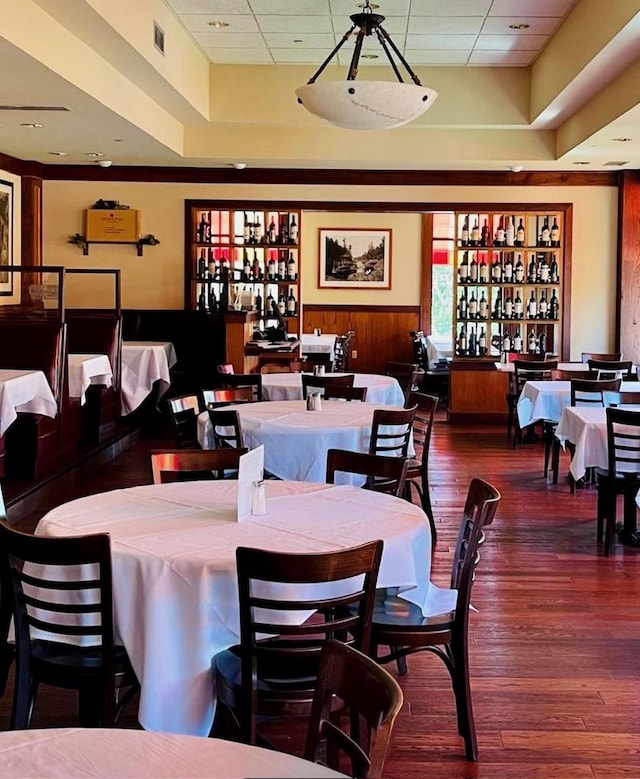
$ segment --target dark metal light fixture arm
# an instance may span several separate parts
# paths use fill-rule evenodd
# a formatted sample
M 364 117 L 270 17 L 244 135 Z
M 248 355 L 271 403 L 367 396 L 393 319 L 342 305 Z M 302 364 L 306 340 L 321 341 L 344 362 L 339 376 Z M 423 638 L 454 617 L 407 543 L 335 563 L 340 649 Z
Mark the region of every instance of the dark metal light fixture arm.
M 386 41 L 381 32 L 381 28 L 376 28 L 376 32 L 378 41 L 386 56 L 399 82 L 404 83 L 404 80 L 387 46 Z
M 365 34 L 367 34 L 365 28 L 361 27 L 358 32 L 355 43 L 354 50 L 348 72 L 346 79 L 347 81 L 356 79 L 358 71 L 358 65 Z
M 384 28 L 378 26 L 378 30 L 382 35 L 387 43 L 390 45 L 392 49 L 404 66 L 415 84 L 421 87 L 421 82 L 391 38 Z
M 347 41 L 356 28 L 354 24 L 343 36 L 340 42 L 335 47 L 313 75 L 308 81 L 307 84 L 313 84 L 322 73 L 336 54 Z

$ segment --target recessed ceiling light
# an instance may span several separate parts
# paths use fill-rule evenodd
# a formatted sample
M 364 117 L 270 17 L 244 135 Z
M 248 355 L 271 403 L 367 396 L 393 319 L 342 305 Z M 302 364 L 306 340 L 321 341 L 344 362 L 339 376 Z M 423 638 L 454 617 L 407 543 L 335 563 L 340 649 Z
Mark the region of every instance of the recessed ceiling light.
M 377 59 L 378 57 L 378 55 L 374 54 L 362 54 L 361 57 L 363 59 Z
M 114 140 L 114 142 L 123 142 L 123 139 L 117 138 L 112 140 Z
M 515 30 L 520 30 L 527 29 L 531 26 L 530 25 L 525 23 L 515 23 L 513 24 L 509 24 L 509 28 Z
M 293 39 L 293 42 L 296 43 L 303 43 L 303 40 L 301 39 Z
M 67 156 L 68 153 L 63 151 L 50 151 L 49 154 L 55 156 L 64 157 L 62 156 Z
M 632 141 L 632 138 L 626 137 L 619 137 L 611 139 L 616 142 L 628 142 Z
M 27 128 L 33 129 L 38 128 L 43 128 L 45 124 L 37 123 L 33 123 L 30 122 L 26 123 L 21 123 L 21 126 Z
M 588 161 L 576 161 L 571 164 L 578 165 L 588 165 L 591 163 Z
M 216 20 L 208 22 L 208 25 L 213 27 L 217 29 L 220 29 L 225 28 L 230 26 L 228 22 L 223 21 L 219 20 Z
M 85 154 L 85 156 L 91 157 L 94 158 L 100 157 L 104 157 L 104 153 L 96 152 L 90 152 Z

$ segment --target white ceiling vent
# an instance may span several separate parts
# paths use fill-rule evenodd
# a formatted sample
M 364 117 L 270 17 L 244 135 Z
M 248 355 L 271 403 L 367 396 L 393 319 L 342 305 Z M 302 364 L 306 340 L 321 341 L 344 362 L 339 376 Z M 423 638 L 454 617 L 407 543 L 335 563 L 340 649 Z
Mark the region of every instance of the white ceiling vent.
M 165 34 L 163 29 L 154 20 L 154 45 L 157 50 L 164 56 L 165 50 Z
M 0 105 L 0 111 L 24 111 L 33 112 L 37 111 L 60 112 L 70 111 L 67 107 L 59 106 L 26 105 Z

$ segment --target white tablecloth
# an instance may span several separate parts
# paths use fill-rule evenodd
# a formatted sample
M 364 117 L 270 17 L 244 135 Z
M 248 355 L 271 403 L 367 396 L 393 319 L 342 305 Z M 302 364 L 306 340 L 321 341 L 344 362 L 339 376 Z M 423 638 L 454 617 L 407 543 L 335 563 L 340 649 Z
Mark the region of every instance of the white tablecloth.
M 365 374 L 355 373 L 354 387 L 367 387 L 367 393 L 366 402 L 381 405 L 387 405 L 403 407 L 405 399 L 401 388 L 397 380 L 393 377 L 375 374 Z M 302 381 L 300 373 L 275 373 L 262 375 L 262 387 L 263 401 L 302 400 Z M 343 376 L 343 373 L 328 373 L 324 376 Z
M 111 386 L 113 377 L 112 370 L 108 356 L 103 354 L 68 354 L 69 397 L 80 398 L 82 406 L 86 401 L 86 390 L 92 384 Z
M 576 447 L 569 468 L 570 472 L 577 481 L 584 477 L 587 469 L 591 467 L 608 468 L 608 448 L 606 418 L 606 412 L 604 407 L 577 406 L 575 407 L 567 406 L 563 409 L 556 431 L 556 436 L 562 444 L 568 441 Z M 629 410 L 640 411 L 640 407 L 629 405 L 623 408 Z
M 57 414 L 57 405 L 51 389 L 43 372 L 38 370 L 0 369 L 0 435 L 4 435 L 8 427 L 16 420 L 18 412 L 23 412 L 40 414 L 54 418 Z
M 442 590 L 430 583 L 431 538 L 428 520 L 419 507 L 392 496 L 349 486 L 274 481 L 266 481 L 267 514 L 236 522 L 237 483 L 233 481 L 203 481 L 147 486 L 102 493 L 67 503 L 46 514 L 35 531 L 39 535 L 60 536 L 83 533 L 107 532 L 111 534 L 115 625 L 141 683 L 139 720 L 146 729 L 206 736 L 212 723 L 214 707 L 210 659 L 218 652 L 238 642 L 239 636 L 235 551 L 239 545 L 289 552 L 309 553 L 338 550 L 382 538 L 384 547 L 378 583 L 382 587 L 403 587 L 403 597 L 420 604 L 426 613 L 439 613 L 455 604 L 455 591 Z
M 370 442 L 374 405 L 357 401 L 347 402 L 339 400 L 322 401 L 322 411 L 307 411 L 305 401 L 274 401 L 232 405 L 239 413 L 245 445 L 252 449 L 261 445 L 265 445 L 264 468 L 279 478 L 301 481 L 324 482 L 326 477 L 326 461 L 328 448 L 336 448 L 362 452 L 368 452 Z M 208 412 L 204 412 L 198 416 L 198 441 L 203 448 L 213 448 L 212 429 Z M 336 473 L 336 483 L 362 484 L 363 478 L 356 475 Z
M 320 353 L 329 355 L 332 362 L 335 357 L 335 346 L 336 334 L 323 334 L 319 336 L 302 333 L 300 340 L 300 350 L 302 354 L 315 354 Z
M 587 364 L 580 362 L 562 362 L 557 365 L 557 370 L 569 371 L 584 372 L 590 370 Z M 495 362 L 494 364 L 498 371 L 509 373 L 515 373 L 514 362 Z M 542 356 L 540 358 L 542 361 Z
M 521 428 L 541 420 L 559 421 L 563 408 L 569 406 L 571 397 L 570 388 L 570 381 L 530 381 L 525 383 L 520 397 L 517 404 L 517 409 L 519 424 Z M 621 382 L 620 392 L 630 392 L 640 390 L 640 382 Z
M 123 415 L 129 414 L 139 406 L 150 393 L 156 380 L 160 383 L 159 398 L 166 392 L 170 385 L 170 376 L 169 369 L 178 361 L 173 344 L 169 342 L 129 341 L 123 343 L 122 352 L 122 372 L 121 381 L 122 411 Z
M 287 778 L 340 777 L 344 775 L 302 759 L 275 751 L 222 740 L 121 729 L 90 729 L 70 728 L 0 732 L 0 775 L 4 779 L 96 779 L 201 779 Z

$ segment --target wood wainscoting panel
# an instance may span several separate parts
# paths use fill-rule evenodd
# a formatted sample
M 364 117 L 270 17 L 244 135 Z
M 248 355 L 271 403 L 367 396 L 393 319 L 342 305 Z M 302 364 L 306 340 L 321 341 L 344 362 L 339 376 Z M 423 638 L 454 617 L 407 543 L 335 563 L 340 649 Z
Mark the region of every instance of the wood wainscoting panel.
M 419 329 L 420 310 L 418 306 L 341 306 L 310 304 L 305 304 L 303 308 L 303 333 L 311 333 L 315 328 L 319 328 L 325 333 L 345 334 L 350 329 L 356 333 L 351 349 L 357 353 L 357 357 L 350 356 L 350 369 L 359 372 L 385 374 L 386 361 L 413 362 L 412 342 L 409 335 L 410 331 Z

